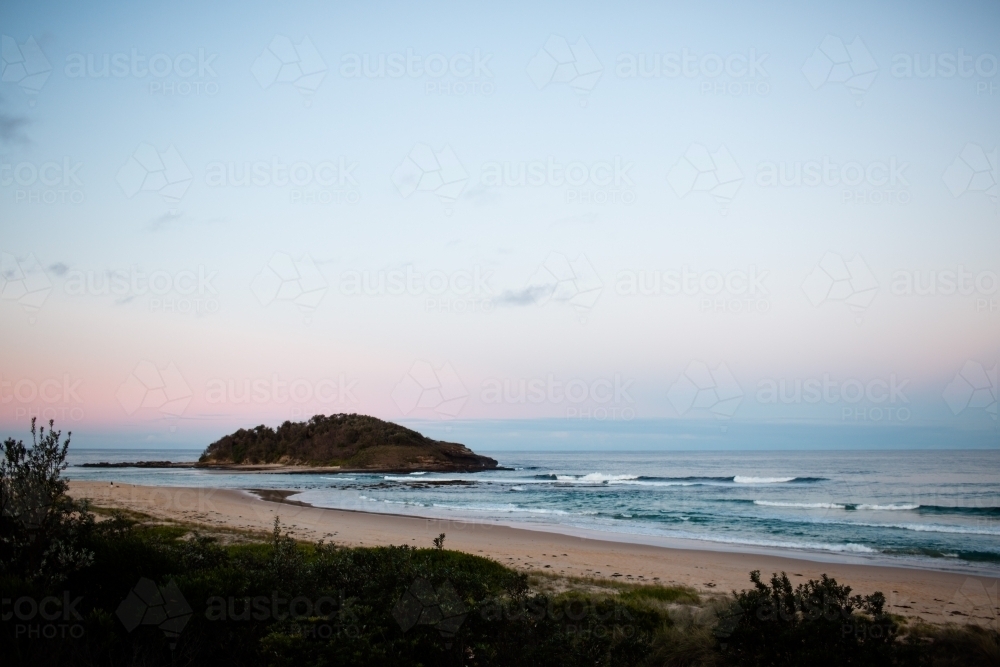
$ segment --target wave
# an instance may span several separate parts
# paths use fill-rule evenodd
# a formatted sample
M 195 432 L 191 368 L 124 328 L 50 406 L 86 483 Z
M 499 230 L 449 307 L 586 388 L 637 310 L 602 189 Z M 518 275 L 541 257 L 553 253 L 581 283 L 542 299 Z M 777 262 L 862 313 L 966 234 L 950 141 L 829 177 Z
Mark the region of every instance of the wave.
M 681 476 L 673 477 L 636 475 L 630 474 L 613 474 L 596 472 L 583 475 L 557 474 L 537 474 L 532 477 L 537 480 L 577 483 L 620 483 L 627 482 L 637 484 L 643 483 L 652 486 L 692 485 L 718 483 L 757 484 L 788 483 L 812 483 L 825 481 L 829 478 L 821 477 L 763 477 L 738 475 L 724 476 Z
M 847 509 L 879 511 L 909 511 L 917 509 L 921 506 L 920 505 L 907 503 L 898 503 L 894 504 L 862 504 L 850 505 Z
M 976 562 L 1000 563 L 1000 553 L 993 552 L 973 551 L 959 551 L 957 555 L 960 558 L 967 561 Z
M 804 508 L 811 509 L 845 509 L 845 505 L 834 503 L 825 503 L 821 502 L 813 503 L 791 502 L 768 501 L 762 500 L 754 500 L 753 504 L 761 506 L 774 507 Z
M 555 475 L 556 481 L 565 482 L 600 483 L 628 480 L 635 480 L 639 478 L 635 475 L 618 475 L 599 473 L 592 473 L 581 476 L 571 475 Z
M 937 515 L 947 515 L 988 516 L 992 517 L 1000 516 L 1000 507 L 971 507 L 924 505 L 913 503 L 850 503 L 846 502 L 836 503 L 818 502 L 814 503 L 735 499 L 722 499 L 723 502 L 744 503 L 751 502 L 758 506 L 833 509 L 849 511 L 915 511 L 921 514 Z
M 940 558 L 959 559 L 971 562 L 1000 563 L 1000 553 L 995 552 L 970 550 L 946 551 L 923 547 L 914 547 L 912 548 L 898 548 L 886 549 L 885 553 L 891 555 L 914 556 L 921 556 L 933 558 Z
M 761 506 L 818 509 L 833 509 L 850 511 L 859 510 L 884 511 L 904 511 L 917 509 L 920 505 L 903 503 L 897 504 L 884 504 L 886 505 L 872 504 L 840 503 L 826 502 L 790 502 L 757 500 L 753 500 L 753 504 Z
M 439 482 L 447 482 L 470 481 L 464 478 L 454 477 L 421 477 L 418 479 L 414 479 L 408 476 L 397 476 L 385 475 L 382 480 L 410 483 L 422 483 L 420 484 Z
M 867 522 L 842 520 L 797 518 L 793 520 L 784 519 L 777 517 L 762 519 L 765 523 L 774 522 L 820 526 L 820 525 L 854 527 L 877 528 L 885 528 L 918 532 L 942 533 L 946 534 L 1000 536 L 1000 529 L 958 525 L 954 526 L 936 524 Z M 769 507 L 782 507 L 812 509 L 845 509 L 844 505 L 833 503 L 800 503 L 756 500 L 752 501 L 737 499 L 732 499 L 727 502 L 742 503 L 751 502 L 755 505 Z M 740 519 L 760 519 L 760 517 L 742 516 L 734 516 Z M 710 519 L 719 518 L 714 516 Z
M 958 514 L 974 516 L 1000 517 L 1000 507 L 995 507 L 991 506 L 985 507 L 942 506 L 936 505 L 919 505 L 919 512 L 923 514 Z
M 652 481 L 644 479 L 636 479 L 634 480 L 621 480 L 613 483 L 624 485 L 646 486 L 663 487 L 682 486 L 682 487 L 703 485 L 698 482 L 674 481 Z
M 928 532 L 971 535 L 981 535 L 1000 536 L 1000 529 L 979 528 L 964 526 L 948 526 L 933 524 L 916 524 L 912 523 L 890 524 L 883 524 L 865 523 L 857 525 L 872 527 L 894 528 L 919 532 Z
M 733 482 L 733 476 L 693 476 L 671 477 L 647 476 L 640 476 L 638 479 L 642 480 L 653 481 L 689 482 Z
M 426 504 L 415 501 L 400 501 L 394 500 L 373 498 L 362 494 L 358 496 L 360 500 L 371 502 L 380 502 L 388 504 L 421 507 L 426 507 Z
M 800 542 L 777 540 L 735 538 L 721 537 L 717 535 L 707 535 L 699 533 L 689 533 L 685 531 L 675 531 L 676 536 L 685 538 L 719 543 L 749 546 L 826 551 L 842 553 L 853 553 L 872 554 L 879 553 L 879 550 L 860 544 L 847 542 L 842 544 L 837 544 L 814 542 Z
M 484 512 L 527 513 L 532 514 L 565 515 L 571 514 L 570 512 L 563 510 L 556 509 L 530 508 L 521 507 L 513 504 L 497 505 L 460 505 L 438 504 L 436 503 L 431 506 L 444 509 L 465 511 Z

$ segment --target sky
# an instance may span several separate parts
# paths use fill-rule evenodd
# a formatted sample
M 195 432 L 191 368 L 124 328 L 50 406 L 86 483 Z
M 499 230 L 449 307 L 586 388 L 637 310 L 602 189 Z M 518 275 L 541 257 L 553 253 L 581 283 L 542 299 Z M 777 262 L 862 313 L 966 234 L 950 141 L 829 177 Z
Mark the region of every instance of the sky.
M 0 418 L 4 436 L 26 434 L 31 417 L 52 418 L 84 447 L 201 447 L 233 429 L 339 412 L 364 412 L 475 446 L 533 448 L 996 447 L 1000 316 L 999 23 L 996 3 L 502 3 L 142 3 L 5 2 L 0 10 L 3 73 L 0 85 Z

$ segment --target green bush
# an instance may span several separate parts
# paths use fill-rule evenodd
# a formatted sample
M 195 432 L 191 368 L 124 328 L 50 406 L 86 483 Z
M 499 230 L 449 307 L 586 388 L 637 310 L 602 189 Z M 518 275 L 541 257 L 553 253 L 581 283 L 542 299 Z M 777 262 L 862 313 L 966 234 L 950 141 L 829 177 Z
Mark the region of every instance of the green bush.
M 48 431 L 43 427 L 37 432 L 34 417 L 31 423 L 32 447 L 26 447 L 22 441 L 7 438 L 0 446 L 0 575 L 6 583 L 11 579 L 58 581 L 91 562 L 92 554 L 80 545 L 81 540 L 94 524 L 86 504 L 75 502 L 65 494 L 69 485 L 60 476 L 66 466 L 66 458 L 71 434 L 60 444 L 61 432 L 55 431 L 51 420 Z
M 769 584 L 763 583 L 758 570 L 750 574 L 754 588 L 734 594 L 732 606 L 722 618 L 716 631 L 723 654 L 735 664 L 748 667 L 812 665 L 816 666 L 869 665 L 890 665 L 895 657 L 897 625 L 884 611 L 885 597 L 877 592 L 867 596 L 852 595 L 850 586 L 842 586 L 824 574 L 821 580 L 812 580 L 793 588 L 786 574 L 773 575 Z

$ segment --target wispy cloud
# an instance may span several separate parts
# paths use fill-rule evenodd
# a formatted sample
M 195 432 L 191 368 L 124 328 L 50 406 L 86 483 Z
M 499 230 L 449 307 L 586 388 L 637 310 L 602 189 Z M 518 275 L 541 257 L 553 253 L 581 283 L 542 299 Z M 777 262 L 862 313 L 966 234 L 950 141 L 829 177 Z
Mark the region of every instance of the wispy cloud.
M 0 97 L 0 139 L 6 144 L 28 144 L 30 142 L 27 136 L 24 132 L 24 128 L 29 124 L 29 120 L 25 117 L 9 115 L 4 109 L 4 100 Z
M 519 290 L 506 290 L 499 295 L 495 301 L 497 305 L 522 306 L 535 304 L 544 294 L 552 290 L 552 285 L 532 285 Z

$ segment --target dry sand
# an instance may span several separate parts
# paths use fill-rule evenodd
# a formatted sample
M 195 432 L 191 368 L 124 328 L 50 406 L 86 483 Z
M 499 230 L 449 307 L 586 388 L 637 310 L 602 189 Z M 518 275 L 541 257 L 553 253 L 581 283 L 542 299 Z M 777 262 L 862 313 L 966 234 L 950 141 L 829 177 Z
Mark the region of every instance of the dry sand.
M 318 508 L 295 502 L 286 492 L 263 493 L 267 501 L 248 491 L 198 488 L 152 487 L 73 480 L 69 492 L 76 498 L 87 498 L 100 507 L 129 509 L 162 518 L 218 528 L 269 531 L 276 515 L 294 538 L 313 541 L 324 540 L 347 546 L 409 545 L 430 548 L 433 538 L 445 532 L 447 548 L 484 556 L 520 570 L 565 577 L 582 577 L 640 583 L 689 586 L 703 593 L 717 593 L 750 587 L 748 572 L 758 568 L 767 579 L 773 572 L 787 572 L 793 584 L 828 574 L 860 593 L 884 592 L 891 612 L 932 622 L 973 622 L 996 627 L 999 614 L 996 578 L 942 571 L 867 564 L 818 562 L 805 558 L 711 550 L 707 548 L 674 548 L 609 540 L 607 534 L 580 536 L 487 523 L 430 519 L 386 514 Z

